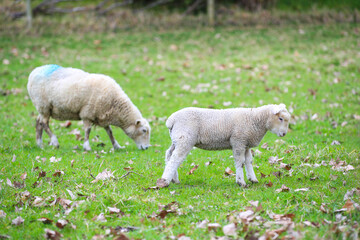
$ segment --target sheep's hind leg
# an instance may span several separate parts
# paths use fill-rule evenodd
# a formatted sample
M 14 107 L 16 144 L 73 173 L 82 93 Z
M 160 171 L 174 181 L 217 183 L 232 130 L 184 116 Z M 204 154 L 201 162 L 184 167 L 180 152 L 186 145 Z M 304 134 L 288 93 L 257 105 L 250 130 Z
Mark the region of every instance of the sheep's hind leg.
M 41 117 L 40 114 L 37 118 L 36 123 L 36 140 L 37 144 L 40 148 L 44 147 L 42 145 L 42 138 L 43 128 L 43 124 L 41 122 Z
M 246 187 L 246 182 L 245 184 L 244 177 L 243 168 L 245 164 L 245 150 L 241 149 L 234 148 L 233 150 L 233 154 L 235 162 L 236 172 L 236 182 L 239 186 L 244 187 Z
M 177 170 L 178 168 L 182 163 L 185 159 L 188 154 L 191 150 L 193 146 L 192 144 L 188 144 L 185 140 L 182 144 L 177 143 L 176 145 L 167 164 L 166 164 L 164 172 L 162 176 L 162 178 L 157 180 L 157 186 L 160 187 L 167 187 L 174 178 Z
M 53 134 L 49 126 L 49 117 L 40 116 L 40 123 L 42 126 L 42 127 L 48 135 L 50 138 L 50 144 L 48 144 L 57 148 L 59 147 L 59 143 L 57 138 L 56 135 Z
M 89 137 L 91 130 L 92 123 L 89 121 L 85 120 L 83 121 L 84 123 L 85 138 L 84 140 L 83 149 L 86 151 L 91 151 L 91 149 L 89 141 Z
M 112 130 L 110 126 L 107 126 L 103 128 L 106 130 L 106 131 L 110 139 L 114 149 L 115 150 L 126 148 L 124 146 L 120 146 L 118 142 L 116 140 L 113 135 Z
M 175 148 L 175 144 L 172 144 L 168 150 L 166 151 L 165 160 L 165 168 L 167 164 L 168 163 Z M 181 183 L 180 182 L 178 176 L 178 171 L 176 170 L 173 179 L 172 177 L 172 182 L 176 183 L 177 184 Z
M 245 164 L 246 174 L 249 181 L 254 183 L 258 183 L 258 181 L 254 172 L 252 164 L 253 162 L 253 158 L 250 149 L 247 149 L 245 155 Z

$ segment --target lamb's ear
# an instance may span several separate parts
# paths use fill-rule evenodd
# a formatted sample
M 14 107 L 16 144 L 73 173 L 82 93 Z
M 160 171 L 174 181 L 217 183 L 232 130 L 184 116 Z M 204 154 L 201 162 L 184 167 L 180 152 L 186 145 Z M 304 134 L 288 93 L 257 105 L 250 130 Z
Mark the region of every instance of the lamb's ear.
M 141 124 L 141 120 L 139 118 L 137 121 L 136 119 L 135 125 L 138 126 Z
M 272 113 L 275 115 L 279 113 L 284 110 L 286 110 L 286 105 L 282 103 L 278 105 L 275 105 L 273 106 Z

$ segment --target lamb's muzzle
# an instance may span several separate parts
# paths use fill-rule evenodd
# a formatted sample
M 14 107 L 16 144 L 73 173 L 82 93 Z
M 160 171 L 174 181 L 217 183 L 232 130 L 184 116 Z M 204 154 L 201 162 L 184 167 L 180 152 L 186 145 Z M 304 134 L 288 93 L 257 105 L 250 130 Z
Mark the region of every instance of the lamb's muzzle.
M 240 186 L 245 187 L 246 185 L 244 178 L 243 167 L 245 166 L 247 178 L 251 182 L 258 182 L 252 166 L 252 161 L 251 147 L 257 147 L 268 130 L 280 137 L 286 136 L 291 115 L 286 109 L 284 104 L 279 105 L 268 105 L 257 108 L 239 108 L 219 110 L 195 108 L 186 108 L 178 111 L 172 114 L 167 121 L 166 125 L 169 129 L 172 144 L 166 152 L 165 161 L 165 169 L 161 179 L 158 179 L 157 183 L 158 187 L 164 187 L 169 185 L 171 181 L 179 184 L 178 174 L 177 170 L 188 154 L 194 146 L 206 150 L 219 150 L 232 149 L 236 168 L 236 181 Z

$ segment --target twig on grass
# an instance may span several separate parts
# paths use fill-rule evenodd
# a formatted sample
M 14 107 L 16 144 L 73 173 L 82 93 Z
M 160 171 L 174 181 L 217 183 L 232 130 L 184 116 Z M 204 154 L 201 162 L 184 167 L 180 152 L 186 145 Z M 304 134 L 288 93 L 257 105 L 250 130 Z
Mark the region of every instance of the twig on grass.
M 128 172 L 120 177 L 121 178 L 119 179 L 124 178 L 130 174 L 130 173 L 134 173 L 138 175 L 143 177 L 144 176 L 140 174 L 133 171 L 128 171 Z

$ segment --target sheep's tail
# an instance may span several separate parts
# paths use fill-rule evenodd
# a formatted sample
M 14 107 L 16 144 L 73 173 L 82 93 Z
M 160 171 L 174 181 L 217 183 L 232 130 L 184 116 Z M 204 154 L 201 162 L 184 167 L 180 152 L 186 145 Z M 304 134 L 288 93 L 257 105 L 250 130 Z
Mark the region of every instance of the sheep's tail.
M 171 132 L 172 129 L 174 125 L 175 121 L 175 120 L 172 114 L 167 120 L 166 123 L 166 125 L 170 132 Z

